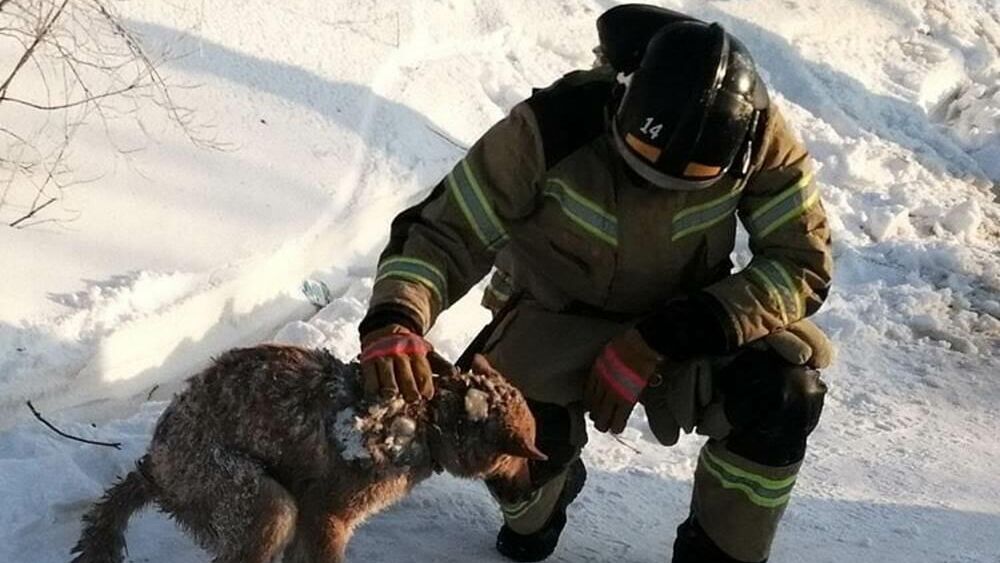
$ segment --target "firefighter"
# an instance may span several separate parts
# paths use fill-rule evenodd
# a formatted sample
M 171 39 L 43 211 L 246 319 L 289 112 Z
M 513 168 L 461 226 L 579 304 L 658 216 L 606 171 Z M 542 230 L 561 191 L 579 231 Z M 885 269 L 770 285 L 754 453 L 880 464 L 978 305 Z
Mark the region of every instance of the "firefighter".
M 587 474 L 579 454 L 587 441 L 585 415 L 599 432 L 622 433 L 636 403 L 643 402 L 652 431 L 662 444 L 673 445 L 682 430 L 709 436 L 697 461 L 690 513 L 677 530 L 673 563 L 765 562 L 805 453 L 806 439 L 818 422 L 826 389 L 817 370 L 830 362 L 830 343 L 807 319 L 824 303 L 832 276 L 830 232 L 808 154 L 770 98 L 746 46 L 718 25 L 650 6 L 622 5 L 599 18 L 600 60 L 595 68 L 573 72 L 514 107 L 507 117 L 489 129 L 423 201 L 399 214 L 392 223 L 389 242 L 380 258 L 368 314 L 361 324 L 362 369 L 367 390 L 418 400 L 434 393 L 424 336 L 440 314 L 493 269 L 483 300 L 496 314 L 478 350 L 526 395 L 538 422 L 538 446 L 550 459 L 529 466 L 535 492 L 515 503 L 501 503 L 504 520 L 496 549 L 515 561 L 541 561 L 551 554 L 566 523 L 566 509 L 582 488 Z M 737 215 L 748 232 L 752 261 L 736 273 L 729 259 L 735 244 Z

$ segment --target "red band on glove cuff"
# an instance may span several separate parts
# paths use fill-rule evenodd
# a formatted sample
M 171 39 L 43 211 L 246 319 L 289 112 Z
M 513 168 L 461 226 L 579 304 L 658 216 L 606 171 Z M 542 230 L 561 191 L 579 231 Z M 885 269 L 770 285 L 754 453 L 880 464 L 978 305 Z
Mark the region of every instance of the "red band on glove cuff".
M 612 391 L 624 400 L 634 404 L 637 400 L 640 394 L 646 385 L 646 379 L 625 364 L 611 346 L 605 348 L 597 362 L 597 370 L 599 375 Z
M 412 334 L 397 334 L 383 337 L 374 341 L 361 352 L 360 361 L 365 362 L 377 358 L 392 356 L 426 355 L 433 349 L 422 337 Z

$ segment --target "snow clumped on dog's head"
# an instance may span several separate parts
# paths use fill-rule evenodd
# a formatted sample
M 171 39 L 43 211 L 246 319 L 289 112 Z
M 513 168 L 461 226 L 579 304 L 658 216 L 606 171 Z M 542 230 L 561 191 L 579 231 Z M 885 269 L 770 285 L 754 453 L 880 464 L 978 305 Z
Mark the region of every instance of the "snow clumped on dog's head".
M 437 377 L 437 393 L 433 401 L 434 421 L 439 431 L 432 445 L 435 459 L 446 471 L 460 476 L 481 478 L 488 476 L 508 455 L 539 460 L 547 457 L 535 447 L 535 420 L 523 396 L 501 374 L 491 367 L 484 357 L 477 355 L 469 372 L 461 373 L 454 371 Z

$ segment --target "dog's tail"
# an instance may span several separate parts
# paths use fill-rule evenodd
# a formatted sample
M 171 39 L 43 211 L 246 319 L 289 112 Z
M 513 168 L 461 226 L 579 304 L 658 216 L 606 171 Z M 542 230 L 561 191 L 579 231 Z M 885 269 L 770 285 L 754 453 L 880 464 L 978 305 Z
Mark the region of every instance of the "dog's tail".
M 83 517 L 84 527 L 78 542 L 70 553 L 77 555 L 70 563 L 122 563 L 125 546 L 124 533 L 131 515 L 153 500 L 154 496 L 154 487 L 144 473 L 143 467 L 148 461 L 148 457 L 144 457 L 137 463 L 137 467 L 107 491 L 99 502 L 94 505 Z

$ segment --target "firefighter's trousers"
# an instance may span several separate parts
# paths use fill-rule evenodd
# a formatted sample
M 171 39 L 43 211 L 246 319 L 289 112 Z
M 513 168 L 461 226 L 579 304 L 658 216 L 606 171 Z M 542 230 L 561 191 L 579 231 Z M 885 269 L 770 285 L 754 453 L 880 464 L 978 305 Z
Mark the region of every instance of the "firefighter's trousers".
M 708 436 L 697 461 L 690 513 L 680 532 L 695 530 L 708 538 L 687 538 L 692 534 L 678 534 L 674 562 L 720 563 L 765 561 L 794 486 L 806 448 L 806 439 L 818 422 L 826 388 L 817 371 L 789 363 L 763 346 L 749 346 L 728 357 L 702 359 L 664 367 L 641 396 L 650 428 L 661 445 L 673 446 L 682 430 Z M 565 481 L 565 469 L 578 457 L 587 440 L 584 408 L 580 402 L 583 384 L 602 346 L 629 324 L 625 321 L 549 312 L 529 303 L 519 304 L 496 328 L 483 349 L 490 362 L 526 394 L 538 422 L 538 445 L 550 461 L 531 464 L 532 479 L 539 486 L 535 493 L 513 505 L 502 507 L 507 525 L 526 535 L 546 525 Z

